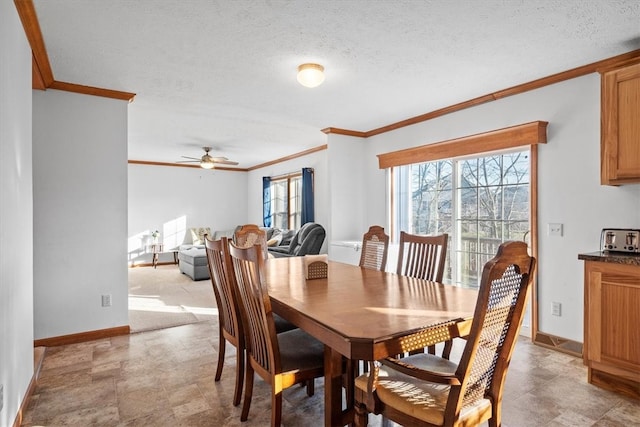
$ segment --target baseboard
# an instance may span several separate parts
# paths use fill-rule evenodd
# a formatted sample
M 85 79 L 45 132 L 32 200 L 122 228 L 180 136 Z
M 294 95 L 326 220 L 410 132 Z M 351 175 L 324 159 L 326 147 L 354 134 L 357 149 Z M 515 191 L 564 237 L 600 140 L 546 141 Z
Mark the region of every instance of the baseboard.
M 47 347 L 51 347 L 63 345 L 80 343 L 100 339 L 123 335 L 130 335 L 130 329 L 129 325 L 106 329 L 85 332 L 55 337 L 35 340 L 33 345 L 36 347 L 42 346 Z
M 549 334 L 543 332 L 537 331 L 536 335 L 533 340 L 534 343 L 541 346 L 552 349 L 578 357 L 582 358 L 583 347 L 582 343 L 559 337 Z
M 144 262 L 146 263 L 130 264 L 129 263 L 129 268 L 146 267 L 153 267 L 153 263 L 149 262 Z M 159 266 L 164 265 L 175 265 L 179 264 L 177 262 L 169 261 L 161 261 L 163 262 L 159 262 L 155 265 Z
M 20 427 L 22 423 L 23 418 L 23 414 L 26 410 L 32 396 L 35 390 L 46 351 L 46 347 L 34 347 L 34 368 L 33 375 L 24 397 L 17 414 L 12 427 Z

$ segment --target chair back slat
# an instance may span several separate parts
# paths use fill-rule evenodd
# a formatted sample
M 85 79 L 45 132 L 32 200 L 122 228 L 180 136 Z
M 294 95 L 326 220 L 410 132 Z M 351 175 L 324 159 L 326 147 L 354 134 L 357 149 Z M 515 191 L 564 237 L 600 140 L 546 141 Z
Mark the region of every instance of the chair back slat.
M 458 403 L 458 408 L 470 405 L 482 398 L 500 399 L 507 369 L 522 320 L 527 293 L 535 266 L 535 259 L 528 255 L 526 242 L 506 242 L 499 247 L 497 255 L 484 266 L 476 308 L 470 333 L 458 369 L 457 375 L 464 379 Z
M 231 263 L 231 259 L 228 252 L 225 248 L 228 247 L 228 239 L 224 237 L 217 241 L 210 240 L 209 236 L 205 234 L 205 247 L 210 275 L 219 313 L 220 321 L 222 327 L 226 333 L 237 340 L 244 340 L 244 333 L 242 327 L 240 309 L 238 303 L 238 297 L 235 292 L 236 286 Z
M 401 275 L 439 282 L 441 282 L 444 274 L 444 269 L 446 258 L 448 239 L 448 233 L 436 236 L 413 235 L 402 231 L 400 237 L 399 252 L 398 256 L 397 273 Z
M 361 267 L 383 271 L 386 266 L 387 254 L 388 250 L 389 236 L 384 233 L 384 228 L 379 226 L 374 225 L 369 228 L 368 232 L 364 234 L 362 244 L 360 261 L 359 265 Z
M 275 374 L 281 370 L 279 349 L 270 301 L 263 278 L 264 259 L 262 253 L 262 246 L 258 244 L 245 248 L 239 247 L 232 242 L 229 248 L 238 287 L 238 292 L 243 316 L 247 339 L 246 345 L 248 357 L 268 373 Z

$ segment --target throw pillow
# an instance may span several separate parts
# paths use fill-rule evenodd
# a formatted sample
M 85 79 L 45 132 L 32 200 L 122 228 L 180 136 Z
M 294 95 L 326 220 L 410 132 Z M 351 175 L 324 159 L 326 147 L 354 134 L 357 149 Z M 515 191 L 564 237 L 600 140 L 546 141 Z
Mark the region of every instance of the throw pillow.
M 199 228 L 195 227 L 197 228 L 192 228 L 190 229 L 192 240 L 192 244 L 197 245 L 203 245 L 204 243 L 204 235 L 207 234 L 212 237 L 211 231 L 209 227 L 201 227 Z
M 272 238 L 267 241 L 267 246 L 271 247 L 278 246 L 279 246 L 282 240 L 282 236 L 283 237 L 281 233 L 276 233 Z

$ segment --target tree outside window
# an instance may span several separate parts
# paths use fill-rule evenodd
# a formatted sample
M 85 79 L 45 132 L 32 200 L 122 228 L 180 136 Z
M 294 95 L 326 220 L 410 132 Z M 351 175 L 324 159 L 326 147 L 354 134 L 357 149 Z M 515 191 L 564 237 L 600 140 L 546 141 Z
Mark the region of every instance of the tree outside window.
M 478 287 L 482 268 L 485 263 L 494 256 L 500 243 L 509 240 L 524 240 L 529 229 L 529 150 L 463 159 L 451 159 L 406 166 L 396 168 L 398 187 L 395 192 L 397 199 L 395 203 L 399 229 L 410 233 L 431 235 L 446 233 L 450 235 L 449 249 L 444 280 L 467 287 Z

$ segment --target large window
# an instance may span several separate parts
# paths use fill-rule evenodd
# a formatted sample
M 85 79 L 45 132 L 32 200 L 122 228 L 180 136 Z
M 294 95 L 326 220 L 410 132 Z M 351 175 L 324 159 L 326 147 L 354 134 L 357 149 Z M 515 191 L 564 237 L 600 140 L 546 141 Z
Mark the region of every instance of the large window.
M 273 227 L 285 229 L 297 229 L 301 227 L 302 193 L 302 174 L 297 174 L 278 179 L 271 180 L 271 223 Z
M 434 234 L 449 233 L 450 239 L 444 281 L 467 287 L 477 287 L 485 263 L 494 256 L 500 243 L 509 240 L 525 240 L 530 229 L 529 220 L 529 196 L 530 192 L 529 149 L 469 158 L 449 159 L 397 167 L 393 168 L 394 185 L 395 229 L 415 234 Z

